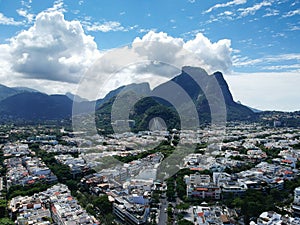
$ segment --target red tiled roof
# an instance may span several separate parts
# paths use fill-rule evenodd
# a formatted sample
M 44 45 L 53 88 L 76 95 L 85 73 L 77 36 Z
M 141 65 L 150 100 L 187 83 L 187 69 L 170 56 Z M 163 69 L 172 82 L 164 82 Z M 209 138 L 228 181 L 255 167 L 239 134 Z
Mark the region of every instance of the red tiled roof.
M 199 212 L 198 215 L 199 217 L 203 217 L 204 216 L 204 212 Z
M 227 215 L 221 215 L 220 218 L 223 223 L 227 223 L 230 222 L 230 221 Z
M 291 160 L 283 159 L 282 162 L 285 163 L 292 163 L 292 161 Z
M 204 169 L 202 168 L 190 168 L 190 170 L 195 171 L 202 171 Z
M 207 191 L 209 189 L 207 188 L 196 188 L 197 191 Z
M 52 212 L 57 213 L 57 211 L 54 205 L 53 207 L 52 205 L 51 210 L 52 208 Z

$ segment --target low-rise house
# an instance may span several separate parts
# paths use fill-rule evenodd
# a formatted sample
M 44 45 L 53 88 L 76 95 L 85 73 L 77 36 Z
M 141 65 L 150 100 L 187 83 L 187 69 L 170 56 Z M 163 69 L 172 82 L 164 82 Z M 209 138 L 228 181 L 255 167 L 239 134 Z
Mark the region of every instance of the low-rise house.
M 193 208 L 194 220 L 196 225 L 205 225 L 216 224 L 220 225 L 231 224 L 230 219 L 226 212 L 225 214 L 221 207 L 209 207 L 204 205 L 202 206 L 194 206 Z
M 300 218 L 294 218 L 287 215 L 283 216 L 282 215 L 272 211 L 267 211 L 269 212 L 264 212 L 261 214 L 257 220 L 257 224 L 256 225 L 295 225 L 299 225 L 300 223 Z M 252 222 L 251 225 L 253 224 L 254 225 L 256 223 Z
M 212 198 L 210 199 L 220 199 L 221 197 L 221 188 L 213 183 L 210 176 L 208 175 L 204 175 L 197 173 L 195 174 L 191 174 L 190 176 L 186 176 L 184 177 L 187 187 L 187 197 Z
M 222 197 L 226 198 L 228 196 L 241 196 L 245 193 L 248 188 L 246 184 L 241 182 L 235 181 L 226 181 L 228 182 L 223 182 L 220 186 L 220 187 L 222 191 Z

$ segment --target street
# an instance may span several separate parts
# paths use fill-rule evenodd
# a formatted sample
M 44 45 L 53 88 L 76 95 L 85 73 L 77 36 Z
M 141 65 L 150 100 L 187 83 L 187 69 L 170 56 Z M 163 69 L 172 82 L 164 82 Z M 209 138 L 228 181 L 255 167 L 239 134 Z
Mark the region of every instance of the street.
M 158 225 L 163 225 L 167 224 L 167 218 L 168 218 L 167 214 L 167 210 L 164 210 L 168 208 L 168 202 L 166 198 L 162 199 L 160 199 L 160 204 L 161 202 L 160 209 L 159 218 Z

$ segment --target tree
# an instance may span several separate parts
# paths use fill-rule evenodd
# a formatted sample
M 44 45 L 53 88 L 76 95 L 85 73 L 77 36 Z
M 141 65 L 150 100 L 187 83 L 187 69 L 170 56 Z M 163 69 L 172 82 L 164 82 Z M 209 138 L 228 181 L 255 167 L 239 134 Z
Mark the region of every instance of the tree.
M 243 200 L 240 198 L 238 197 L 234 199 L 232 205 L 233 203 L 233 206 L 237 208 L 241 208 L 243 204 Z
M 250 189 L 248 189 L 243 197 L 241 203 L 239 200 L 234 203 L 239 204 L 241 204 L 241 211 L 244 216 L 244 220 L 246 224 L 249 224 L 251 216 L 252 217 L 257 217 L 264 211 L 274 211 L 275 207 L 274 203 L 275 201 L 270 195 L 266 195 L 261 192 L 261 191 Z
M 103 195 L 99 197 L 98 197 L 93 200 L 93 205 L 100 210 L 101 210 L 101 214 L 102 212 L 105 216 L 105 214 L 109 214 L 112 210 L 112 204 L 113 203 L 109 202 L 108 197 L 107 195 Z
M 190 221 L 183 219 L 184 220 L 180 220 L 178 223 L 178 225 L 194 225 L 194 223 Z
M 177 209 L 180 211 L 184 211 L 188 209 L 190 205 L 191 204 L 185 203 L 181 203 L 177 205 L 176 208 Z
M 8 218 L 1 218 L 0 221 L 0 225 L 15 225 L 15 223 Z
M 6 217 L 5 216 L 6 212 L 6 208 L 7 204 L 6 200 L 4 200 L 0 199 L 0 218 Z
M 158 195 L 161 195 L 157 192 L 154 192 L 152 196 L 152 202 L 155 203 L 159 203 L 160 196 Z
M 65 183 L 71 191 L 77 191 L 78 187 L 77 186 L 78 182 L 75 180 L 67 180 Z

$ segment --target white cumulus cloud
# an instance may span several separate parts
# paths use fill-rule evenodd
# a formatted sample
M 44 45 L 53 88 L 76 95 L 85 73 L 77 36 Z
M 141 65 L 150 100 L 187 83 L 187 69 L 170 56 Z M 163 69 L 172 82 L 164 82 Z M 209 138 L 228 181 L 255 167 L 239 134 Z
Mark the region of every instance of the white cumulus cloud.
M 30 13 L 27 13 L 29 12 L 25 9 L 18 9 L 17 12 L 20 16 L 25 17 L 28 23 L 32 23 L 32 22 L 34 19 L 35 15 Z
M 231 53 L 232 52 L 231 45 L 231 41 L 228 39 L 222 39 L 217 42 L 213 43 L 206 37 L 201 33 L 196 34 L 196 38 L 185 43 L 184 48 L 190 51 L 196 55 L 202 61 L 203 65 L 199 65 L 204 68 L 209 72 L 214 72 L 217 70 L 224 72 L 230 72 L 232 64 Z
M 78 21 L 66 21 L 62 13 L 58 11 L 49 11 L 47 12 L 43 12 L 37 15 L 36 20 L 33 26 L 27 30 L 21 32 L 16 36 L 10 39 L 10 52 L 13 62 L 13 70 L 28 78 L 43 79 L 49 80 L 75 82 L 79 80 L 80 76 L 84 73 L 87 68 L 99 54 L 96 44 L 91 36 L 85 35 L 81 25 Z
M 10 18 L 5 16 L 4 14 L 0 12 L 0 24 L 5 25 L 16 25 L 14 26 L 22 25 L 22 22 L 18 21 L 15 21 L 14 18 Z
M 209 72 L 213 72 L 217 70 L 227 72 L 231 70 L 231 52 L 232 52 L 230 40 L 224 39 L 217 42 L 213 43 L 206 37 L 202 33 L 198 33 L 195 38 L 186 42 L 180 38 L 175 38 L 163 32 L 158 33 L 150 31 L 141 38 L 136 38 L 133 43 L 133 45 L 139 43 L 137 47 L 134 48 L 139 55 L 146 56 L 150 60 L 161 61 L 161 62 L 179 66 L 189 65 L 202 67 Z

